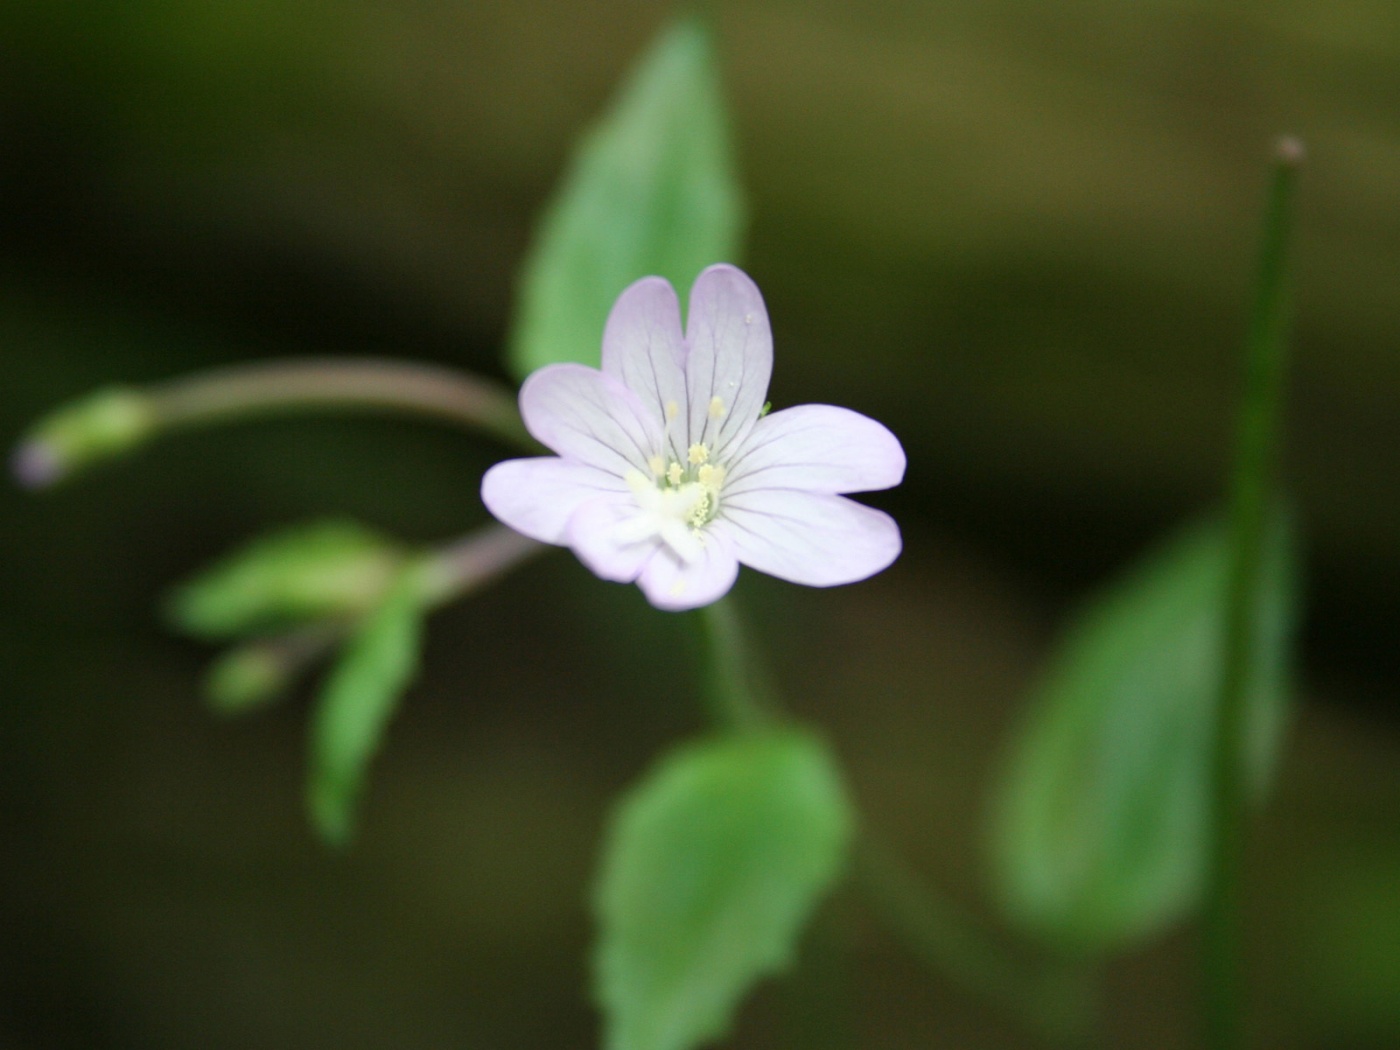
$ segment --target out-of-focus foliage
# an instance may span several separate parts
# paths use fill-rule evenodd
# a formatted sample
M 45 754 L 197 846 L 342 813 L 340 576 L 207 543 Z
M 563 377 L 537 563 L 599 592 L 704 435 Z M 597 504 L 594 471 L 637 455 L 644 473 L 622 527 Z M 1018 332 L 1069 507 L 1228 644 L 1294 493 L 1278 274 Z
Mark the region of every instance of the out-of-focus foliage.
M 597 994 L 605 1012 L 607 1050 L 690 1050 L 723 1034 L 740 999 L 758 978 L 787 966 L 806 920 L 839 871 L 852 831 L 852 815 L 834 761 L 822 742 L 795 730 L 769 730 L 690 745 L 670 755 L 623 800 L 606 846 L 596 904 L 602 934 L 597 959 Z
M 326 681 L 313 716 L 307 790 L 308 810 L 315 828 L 330 844 L 345 845 L 353 831 L 355 811 L 369 765 L 403 693 L 417 672 L 425 606 L 424 587 L 412 565 L 404 569 L 380 607 L 362 623 Z
M 167 601 L 167 615 L 179 629 L 195 637 L 217 640 L 324 619 L 352 619 L 379 603 L 394 580 L 404 558 L 401 547 L 372 530 L 350 521 L 326 521 L 295 526 L 262 538 L 233 553 L 174 590 Z
M 642 276 L 661 275 L 683 291 L 707 264 L 738 260 L 743 222 L 741 196 L 734 168 L 711 33 L 694 18 L 681 21 L 663 35 L 633 74 L 606 117 L 582 140 L 561 186 L 541 221 L 533 250 L 525 261 L 509 358 L 513 369 L 520 377 L 545 364 L 568 361 L 599 365 L 602 327 L 612 303 L 626 286 Z
M 1001 783 L 993 837 L 994 870 L 1003 905 L 1014 920 L 1075 950 L 1100 953 L 1124 948 L 1182 917 L 1196 902 L 1206 867 L 1211 743 L 1219 687 L 1229 533 L 1221 524 L 1194 527 L 1153 552 L 1089 606 L 1061 645 L 1015 745 Z M 1297 589 L 1293 541 L 1285 519 L 1277 515 L 1268 532 L 1253 616 L 1256 661 L 1248 670 L 1245 776 L 1257 798 L 1276 764 L 1287 714 L 1287 688 Z

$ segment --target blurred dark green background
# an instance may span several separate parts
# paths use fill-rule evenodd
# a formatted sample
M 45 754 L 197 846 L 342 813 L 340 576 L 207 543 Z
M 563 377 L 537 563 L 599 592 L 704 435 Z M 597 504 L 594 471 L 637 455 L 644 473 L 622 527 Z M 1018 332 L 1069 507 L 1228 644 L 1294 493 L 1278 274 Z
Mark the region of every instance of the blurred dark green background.
M 765 291 L 778 340 L 774 403 L 841 402 L 882 419 L 904 440 L 911 464 L 904 488 L 872 500 L 900 517 L 907 554 L 876 581 L 827 593 L 745 576 L 738 586 L 798 710 L 830 729 L 870 820 L 970 907 L 986 912 L 980 832 L 994 761 L 1065 611 L 1153 538 L 1218 498 L 1269 146 L 1279 131 L 1305 138 L 1287 473 L 1308 534 L 1309 590 L 1297 725 L 1281 780 L 1248 857 L 1255 1018 L 1267 1047 L 1388 1047 L 1400 1036 L 1400 416 L 1400 11 L 1393 0 L 1282 3 L 754 0 L 714 4 L 752 217 L 748 269 Z M 503 450 L 429 424 L 326 419 L 252 424 L 175 439 L 39 497 L 0 490 L 0 880 L 4 904 L 0 1047 L 552 1047 L 589 1045 L 587 880 L 606 805 L 666 744 L 700 728 L 688 625 L 555 554 L 433 622 L 426 667 L 377 766 L 357 847 L 344 857 L 320 849 L 301 820 L 303 704 L 221 725 L 197 701 L 205 650 L 166 634 L 154 609 L 163 588 L 257 531 L 336 512 L 427 542 L 481 523 L 478 476 Z M 497 373 L 515 271 L 571 144 L 666 16 L 654 3 L 247 2 L 16 2 L 0 6 L 0 435 L 93 387 L 284 355 L 385 353 Z M 1023 1045 L 1020 1032 L 946 981 L 932 982 L 844 895 L 822 934 L 844 961 L 767 986 L 744 1012 L 735 1046 L 894 1047 Z M 1193 1030 L 1190 931 L 1186 931 L 1115 966 L 1104 991 L 1109 1033 L 1124 1047 L 1183 1046 Z M 831 1008 L 830 982 L 844 980 L 850 1007 Z

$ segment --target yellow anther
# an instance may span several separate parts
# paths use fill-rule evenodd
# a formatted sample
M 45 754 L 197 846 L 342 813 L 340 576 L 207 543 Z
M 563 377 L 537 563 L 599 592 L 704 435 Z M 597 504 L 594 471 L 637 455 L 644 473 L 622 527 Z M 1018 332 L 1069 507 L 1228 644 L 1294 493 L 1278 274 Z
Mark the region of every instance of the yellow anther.
M 666 472 L 667 479 L 672 486 L 679 486 L 683 478 L 684 471 L 680 464 L 676 462 L 672 462 Z
M 691 445 L 688 451 L 688 460 L 693 465 L 700 465 L 706 463 L 709 458 L 709 450 L 707 446 L 703 444 L 698 443 Z
M 648 467 L 653 475 L 659 477 L 666 473 L 665 460 L 659 455 L 653 455 L 648 461 Z
M 725 406 L 723 400 L 717 396 L 713 396 L 708 407 L 708 414 L 711 419 L 718 419 L 725 413 Z
M 713 500 L 707 491 L 697 500 L 688 517 L 689 524 L 697 530 L 708 521 Z
M 665 406 L 665 414 L 668 422 L 676 418 L 679 412 L 679 406 L 677 402 L 673 400 L 667 402 Z
M 717 493 L 722 486 L 726 477 L 726 468 L 722 465 L 705 464 L 697 471 L 697 481 L 711 491 Z

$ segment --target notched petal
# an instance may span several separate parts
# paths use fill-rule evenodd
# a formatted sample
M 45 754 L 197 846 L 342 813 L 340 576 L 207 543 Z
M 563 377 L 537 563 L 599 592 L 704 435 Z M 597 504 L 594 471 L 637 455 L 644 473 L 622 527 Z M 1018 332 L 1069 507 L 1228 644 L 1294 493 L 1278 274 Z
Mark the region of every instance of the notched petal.
M 667 546 L 660 547 L 646 563 L 637 582 L 652 605 L 663 610 L 678 611 L 702 607 L 719 599 L 731 589 L 737 577 L 739 565 L 732 548 L 722 530 L 709 529 L 699 555 L 694 561 L 684 561 Z
M 838 495 L 776 489 L 756 491 L 726 498 L 722 512 L 740 562 L 758 570 L 795 583 L 822 587 L 857 582 L 888 568 L 903 548 L 898 526 L 889 515 Z
M 579 506 L 606 493 L 626 493 L 622 480 L 598 469 L 552 456 L 504 461 L 490 468 L 482 478 L 481 496 L 488 510 L 500 521 L 516 531 L 542 542 L 561 545 L 565 543 L 567 522 Z
M 626 583 L 635 581 L 646 563 L 660 545 L 659 539 L 649 530 L 639 534 L 634 528 L 639 511 L 629 492 L 619 495 L 596 498 L 579 505 L 570 518 L 567 527 L 567 543 L 587 568 L 603 579 Z
M 664 424 L 667 404 L 683 405 L 686 401 L 684 366 L 685 347 L 676 292 L 664 278 L 648 277 L 634 283 L 623 292 L 610 313 L 603 336 L 602 371 L 626 385 L 650 408 L 659 424 Z
M 807 405 L 786 409 L 760 419 L 730 463 L 726 491 L 730 496 L 764 488 L 783 488 L 830 494 L 871 491 L 893 487 L 902 481 L 907 460 L 898 439 L 882 424 L 850 409 L 826 405 Z
M 558 455 L 624 477 L 629 469 L 646 469 L 648 459 L 660 446 L 660 426 L 636 394 L 615 378 L 581 364 L 561 364 L 544 367 L 527 378 L 520 392 L 520 409 L 529 432 Z
M 689 395 L 687 407 L 690 444 L 705 444 L 720 458 L 744 438 L 757 419 L 766 398 L 772 370 L 773 346 L 767 311 L 757 285 L 741 271 L 729 264 L 708 267 L 696 280 L 691 291 L 688 316 L 686 373 Z

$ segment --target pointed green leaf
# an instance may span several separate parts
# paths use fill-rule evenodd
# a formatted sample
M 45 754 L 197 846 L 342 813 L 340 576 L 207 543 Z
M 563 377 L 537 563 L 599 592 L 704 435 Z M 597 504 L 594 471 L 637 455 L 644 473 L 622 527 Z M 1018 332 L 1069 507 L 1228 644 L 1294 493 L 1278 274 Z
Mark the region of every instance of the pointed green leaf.
M 621 802 L 604 854 L 596 907 L 601 930 L 597 961 L 597 995 L 604 1010 L 607 1050 L 689 1050 L 723 1034 L 741 998 L 756 980 L 787 965 L 804 924 L 839 872 L 851 836 L 853 819 L 834 760 L 822 743 L 806 733 L 780 729 L 700 742 L 675 751 Z
M 372 613 L 350 640 L 339 662 L 331 671 L 313 715 L 307 794 L 308 811 L 312 822 L 325 841 L 335 846 L 347 843 L 353 832 L 355 809 L 368 768 L 402 694 L 417 672 L 426 599 L 418 572 L 412 567 L 404 571 L 379 609 Z
M 174 590 L 167 603 L 167 615 L 180 630 L 197 637 L 218 639 L 320 619 L 352 617 L 363 613 L 381 599 L 403 561 L 402 549 L 373 531 L 352 522 L 330 521 L 299 525 L 262 538 L 220 560 L 214 566 Z
M 727 119 L 710 35 L 698 19 L 686 17 L 666 30 L 641 60 L 606 115 L 580 142 L 561 186 L 544 215 L 524 269 L 509 354 L 510 368 L 522 377 L 544 364 L 571 361 L 598 366 L 604 321 L 615 298 L 630 282 L 655 273 L 668 278 L 682 296 L 705 265 L 738 259 L 743 221 L 741 195 L 733 168 Z
M 1064 641 L 1010 755 L 993 820 L 994 873 L 1003 905 L 1017 921 L 1075 951 L 1111 951 L 1158 932 L 1197 904 L 1205 867 L 1210 743 L 1221 659 L 1228 534 L 1222 524 L 1212 523 L 1189 530 L 1158 550 L 1088 607 Z M 1293 540 L 1281 517 L 1271 524 L 1257 597 L 1257 660 L 1250 673 L 1246 773 L 1256 794 L 1262 793 L 1274 766 L 1287 716 L 1287 674 L 1296 592 Z

